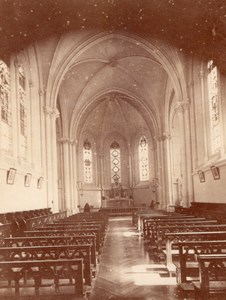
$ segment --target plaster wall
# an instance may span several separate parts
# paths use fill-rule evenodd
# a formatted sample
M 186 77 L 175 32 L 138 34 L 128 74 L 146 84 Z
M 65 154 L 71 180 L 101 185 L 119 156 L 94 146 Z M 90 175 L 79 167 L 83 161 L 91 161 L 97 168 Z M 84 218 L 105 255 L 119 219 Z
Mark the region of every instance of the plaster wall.
M 200 182 L 198 177 L 199 176 L 195 174 L 193 177 L 194 181 L 195 202 L 211 202 L 222 203 L 226 203 L 226 189 L 225 185 L 226 175 L 226 165 L 225 165 L 219 168 L 220 174 L 220 179 L 218 180 L 214 180 L 210 169 L 206 170 L 205 173 L 205 182 Z

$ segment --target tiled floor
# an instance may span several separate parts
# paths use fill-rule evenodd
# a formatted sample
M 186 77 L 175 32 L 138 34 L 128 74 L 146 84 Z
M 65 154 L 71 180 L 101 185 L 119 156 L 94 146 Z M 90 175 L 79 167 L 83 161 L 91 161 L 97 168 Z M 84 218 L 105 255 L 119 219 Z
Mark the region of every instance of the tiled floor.
M 183 299 L 193 299 L 193 295 L 182 295 L 176 286 L 176 277 L 170 277 L 168 272 L 163 263 L 157 263 L 152 259 L 152 255 L 146 250 L 143 239 L 136 231 L 132 225 L 130 217 L 115 217 L 110 219 L 109 226 L 101 259 L 101 262 L 98 275 L 95 281 L 93 290 L 90 296 L 90 300 L 96 300 L 115 299 L 119 300 L 123 299 L 134 300 L 158 300 L 162 299 L 166 300 Z

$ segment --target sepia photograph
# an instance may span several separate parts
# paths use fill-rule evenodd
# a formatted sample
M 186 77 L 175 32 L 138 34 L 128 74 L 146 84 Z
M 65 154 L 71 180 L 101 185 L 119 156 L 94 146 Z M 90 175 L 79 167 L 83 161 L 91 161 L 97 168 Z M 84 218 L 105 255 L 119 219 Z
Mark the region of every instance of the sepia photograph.
M 187 300 L 226 299 L 226 87 L 226 0 L 0 0 L 0 254 L 0 300 L 48 300 Z

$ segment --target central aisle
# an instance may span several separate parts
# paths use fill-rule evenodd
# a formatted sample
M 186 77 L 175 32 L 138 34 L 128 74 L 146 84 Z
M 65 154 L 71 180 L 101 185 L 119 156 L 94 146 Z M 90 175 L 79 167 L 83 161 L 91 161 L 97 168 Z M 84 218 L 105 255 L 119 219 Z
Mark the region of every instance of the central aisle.
M 176 278 L 170 278 L 166 268 L 161 264 L 155 264 L 153 260 L 150 258 L 148 253 L 144 248 L 143 238 L 141 238 L 132 225 L 131 217 L 115 217 L 109 219 L 109 225 L 103 250 L 99 271 L 96 278 L 93 290 L 89 298 L 90 300 L 121 299 L 126 299 L 130 300 L 134 299 L 138 300 L 149 299 L 160 299 L 169 300 L 178 299 L 176 292 Z

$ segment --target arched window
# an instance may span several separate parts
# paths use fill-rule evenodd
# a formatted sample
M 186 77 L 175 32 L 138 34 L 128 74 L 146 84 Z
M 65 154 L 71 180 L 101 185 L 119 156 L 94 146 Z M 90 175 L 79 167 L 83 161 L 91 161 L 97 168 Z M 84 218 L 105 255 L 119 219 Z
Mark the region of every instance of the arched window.
M 1 148 L 8 151 L 10 149 L 11 141 L 11 112 L 10 91 L 10 80 L 9 69 L 7 65 L 1 60 L 0 61 L 0 95 L 1 115 Z
M 19 66 L 18 67 L 18 81 L 19 104 L 19 111 L 20 139 L 20 152 L 22 157 L 26 157 L 27 149 L 27 124 L 26 97 L 26 83 L 24 71 L 21 65 Z
M 26 96 L 26 92 L 25 79 L 24 72 L 21 66 L 19 66 L 19 95 L 20 113 L 20 131 L 21 135 L 26 136 L 26 129 L 25 131 L 26 123 L 26 115 L 25 110 Z
M 121 157 L 119 144 L 115 141 L 111 144 L 110 149 L 110 153 L 111 171 L 111 183 L 115 183 L 116 184 L 121 183 Z
M 149 180 L 149 168 L 148 151 L 148 144 L 147 139 L 144 135 L 140 138 L 139 145 L 139 169 L 140 181 L 145 181 Z
M 87 183 L 92 183 L 93 181 L 92 163 L 92 152 L 91 143 L 90 143 L 87 138 L 84 142 L 83 147 L 83 154 L 84 172 L 84 182 Z
M 1 106 L 1 121 L 9 125 L 9 113 L 10 115 L 9 107 L 10 103 L 9 102 L 10 93 L 9 78 L 9 70 L 6 64 L 2 61 L 0 61 L 0 88 Z
M 208 100 L 209 104 L 210 122 L 210 129 L 211 149 L 211 153 L 214 154 L 218 152 L 220 150 L 221 146 L 221 137 L 220 128 L 219 107 L 219 103 L 218 82 L 218 71 L 212 60 L 208 62 Z

